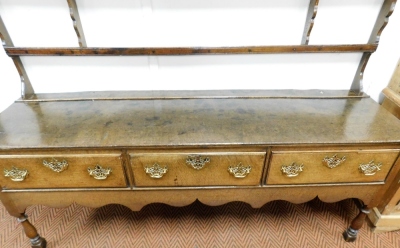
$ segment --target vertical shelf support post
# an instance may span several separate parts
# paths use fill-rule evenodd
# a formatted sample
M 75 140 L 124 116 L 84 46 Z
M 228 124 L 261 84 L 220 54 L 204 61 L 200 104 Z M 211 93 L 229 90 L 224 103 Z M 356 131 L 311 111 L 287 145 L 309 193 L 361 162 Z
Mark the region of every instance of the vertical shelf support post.
M 83 30 L 82 23 L 80 19 L 80 17 L 77 5 L 75 0 L 67 0 L 70 12 L 70 16 L 72 20 L 74 28 L 75 31 L 78 39 L 79 46 L 82 47 L 87 47 L 87 45 L 85 37 Z
M 14 56 L 16 57 L 12 57 L 14 63 L 20 77 L 21 83 L 21 95 L 22 99 L 27 99 L 31 98 L 34 94 L 34 90 L 29 79 L 22 62 L 19 56 Z M 0 38 L 2 42 L 2 44 L 4 48 L 9 47 L 14 47 L 13 43 L 4 23 L 0 15 Z
M 370 37 L 367 44 L 378 44 L 380 39 L 381 34 L 384 29 L 388 23 L 389 19 L 393 12 L 396 4 L 397 0 L 384 0 L 376 21 L 371 33 Z M 371 55 L 371 52 L 364 52 L 357 69 L 350 89 L 352 94 L 359 95 L 363 93 L 363 77 L 366 66 Z
M 314 21 L 316 17 L 318 9 L 319 0 L 310 0 L 310 2 L 308 10 L 302 39 L 301 44 L 304 45 L 308 45 L 310 37 L 311 32 L 314 24 Z

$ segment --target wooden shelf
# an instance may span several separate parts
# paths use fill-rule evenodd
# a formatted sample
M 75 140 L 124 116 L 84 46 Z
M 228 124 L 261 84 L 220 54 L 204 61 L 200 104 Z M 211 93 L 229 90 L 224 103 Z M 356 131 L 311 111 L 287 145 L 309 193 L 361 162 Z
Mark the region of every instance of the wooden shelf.
M 352 45 L 299 45 L 277 46 L 254 46 L 232 47 L 151 47 L 135 48 L 131 47 L 117 48 L 106 47 L 100 48 L 96 48 L 92 47 L 88 48 L 54 47 L 56 48 L 20 47 L 5 47 L 6 53 L 10 56 L 124 56 L 155 55 L 176 55 L 221 54 L 263 54 L 286 53 L 338 53 L 361 52 L 375 52 L 377 48 L 377 44 L 354 44 Z
M 167 90 L 169 91 L 103 91 L 81 92 L 59 93 L 48 93 L 34 94 L 30 99 L 19 99 L 15 102 L 44 102 L 67 101 L 82 101 L 111 100 L 167 100 L 198 99 L 339 99 L 362 98 L 368 98 L 369 96 L 363 93 L 359 94 L 346 90 L 261 90 L 183 90 L 173 91 Z

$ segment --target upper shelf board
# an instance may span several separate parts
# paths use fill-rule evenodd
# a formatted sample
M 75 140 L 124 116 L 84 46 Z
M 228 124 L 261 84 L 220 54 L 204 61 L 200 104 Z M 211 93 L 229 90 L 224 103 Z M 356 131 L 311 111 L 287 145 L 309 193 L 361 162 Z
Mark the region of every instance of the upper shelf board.
M 20 47 L 5 47 L 6 53 L 10 56 L 103 56 L 107 55 L 112 56 L 119 56 L 123 55 L 127 56 L 150 55 L 186 55 L 209 54 L 264 54 L 287 53 L 337 53 L 360 52 L 375 52 L 377 48 L 377 44 L 356 44 L 352 45 L 304 45 L 282 46 L 254 46 L 232 47 L 161 47 L 125 48 L 42 48 Z

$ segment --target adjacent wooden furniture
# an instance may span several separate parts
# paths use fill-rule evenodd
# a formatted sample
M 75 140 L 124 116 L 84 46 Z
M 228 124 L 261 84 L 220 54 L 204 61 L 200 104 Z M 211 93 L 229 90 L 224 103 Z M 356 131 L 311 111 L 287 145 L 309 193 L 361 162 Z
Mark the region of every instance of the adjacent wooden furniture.
M 362 75 L 369 57 L 376 50 L 379 37 L 397 1 L 385 0 L 371 34 L 370 40 L 365 44 L 309 46 L 308 44 L 319 1 L 311 0 L 301 45 L 285 46 L 178 48 L 87 48 L 75 1 L 67 0 L 81 48 L 42 48 L 14 47 L 4 24 L 0 18 L 0 31 L 6 51 L 13 59 L 21 76 L 23 87 L 22 97 L 0 115 L 0 182 L 1 188 L 0 199 L 11 215 L 17 217 L 34 247 L 45 247 L 46 241 L 37 232 L 24 213 L 26 207 L 35 203 L 55 207 L 65 207 L 75 202 L 87 206 L 96 207 L 117 202 L 138 211 L 148 203 L 159 202 L 181 207 L 197 200 L 209 205 L 218 205 L 233 201 L 244 201 L 257 208 L 272 200 L 285 200 L 295 203 L 306 202 L 316 197 L 326 202 L 333 202 L 348 198 L 359 198 L 363 203 L 360 213 L 343 234 L 346 241 L 354 241 L 370 209 L 379 205 L 400 175 L 400 121 L 362 92 Z M 363 54 L 350 91 L 299 91 L 287 90 L 265 91 L 226 91 L 110 92 L 35 94 L 18 56 L 81 56 L 217 54 L 294 53 L 358 52 Z
M 372 212 L 368 216 L 370 220 L 374 226 L 374 231 L 379 232 L 391 231 L 400 229 L 400 190 L 399 185 L 400 179 L 398 180 L 396 179 L 393 183 L 390 188 L 386 193 L 384 199 L 377 208 L 374 208 Z M 398 118 L 400 118 L 400 62 L 399 62 L 387 87 L 383 91 L 385 97 L 383 101 L 382 106 Z
M 394 115 L 399 118 L 400 118 L 400 60 L 399 62 L 388 85 L 383 91 L 383 93 L 385 97 L 382 103 L 382 106 L 389 111 Z

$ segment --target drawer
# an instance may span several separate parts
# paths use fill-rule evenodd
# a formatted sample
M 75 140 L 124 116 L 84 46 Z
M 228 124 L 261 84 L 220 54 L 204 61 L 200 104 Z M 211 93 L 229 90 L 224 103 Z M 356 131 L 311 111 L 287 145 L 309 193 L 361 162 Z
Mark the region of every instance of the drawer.
M 122 167 L 121 158 L 121 154 L 117 152 L 113 153 L 95 153 L 91 154 L 87 153 L 56 154 L 52 153 L 32 154 L 0 155 L 0 167 L 2 175 L 0 177 L 0 183 L 3 189 L 17 189 L 40 188 L 64 188 L 109 187 L 127 187 L 127 185 Z M 25 179 L 12 176 L 26 174 Z M 92 175 L 89 174 L 89 166 Z
M 206 152 L 202 151 L 184 152 L 175 152 L 174 151 L 161 153 L 151 152 L 134 152 L 130 153 L 130 157 L 134 178 L 134 184 L 139 187 L 144 186 L 154 187 L 157 186 L 212 186 L 235 185 L 260 185 L 266 152 Z
M 399 150 L 358 150 L 356 151 L 273 151 L 271 158 L 270 167 L 267 178 L 267 184 L 296 184 L 319 183 L 341 183 L 364 182 L 375 182 L 384 181 L 387 175 L 398 156 Z

